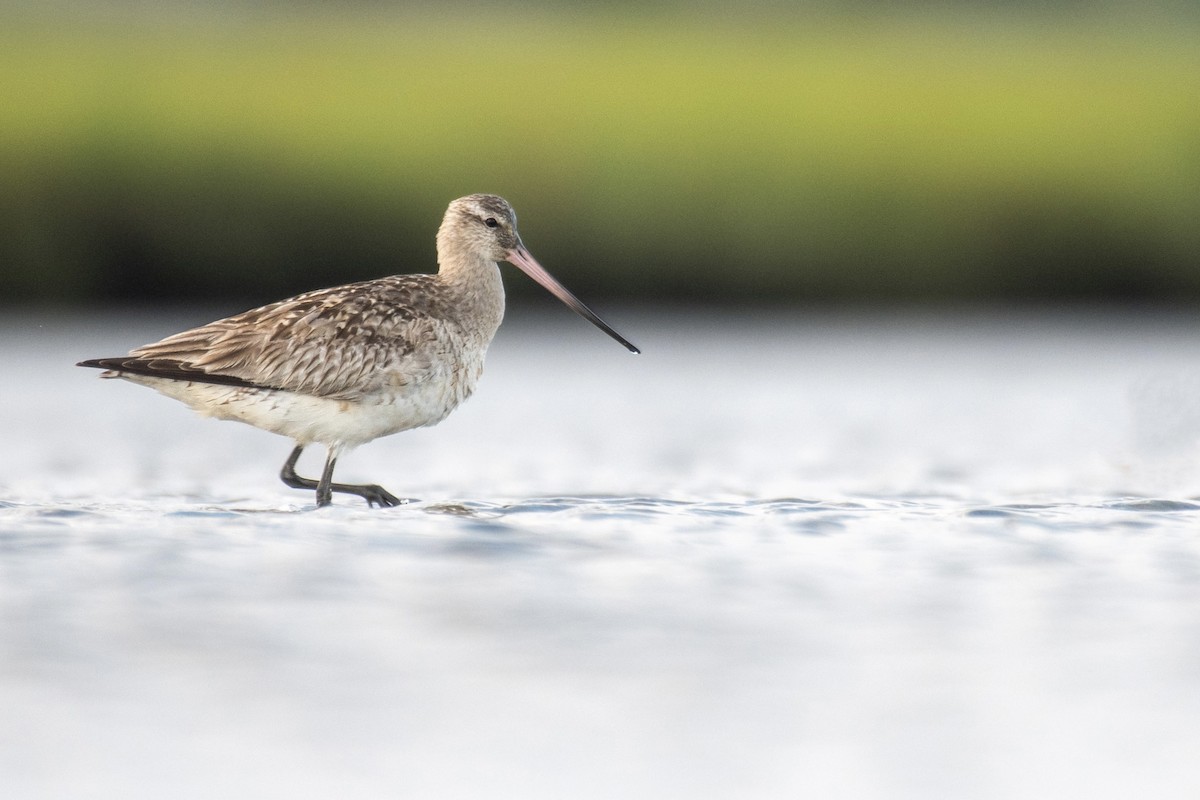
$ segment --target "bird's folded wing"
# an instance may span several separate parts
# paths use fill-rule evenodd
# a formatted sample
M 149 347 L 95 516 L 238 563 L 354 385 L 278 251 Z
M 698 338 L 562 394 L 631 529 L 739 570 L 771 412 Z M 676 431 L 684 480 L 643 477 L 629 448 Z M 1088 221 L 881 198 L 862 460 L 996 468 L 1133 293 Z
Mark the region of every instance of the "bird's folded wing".
M 425 314 L 417 314 L 402 302 L 380 300 L 391 291 L 409 287 L 376 281 L 308 293 L 182 332 L 131 351 L 128 357 L 82 362 L 86 365 L 161 377 L 231 385 L 273 388 L 325 397 L 353 398 L 371 389 L 386 370 L 392 373 L 391 380 L 420 380 L 437 348 L 440 320 Z

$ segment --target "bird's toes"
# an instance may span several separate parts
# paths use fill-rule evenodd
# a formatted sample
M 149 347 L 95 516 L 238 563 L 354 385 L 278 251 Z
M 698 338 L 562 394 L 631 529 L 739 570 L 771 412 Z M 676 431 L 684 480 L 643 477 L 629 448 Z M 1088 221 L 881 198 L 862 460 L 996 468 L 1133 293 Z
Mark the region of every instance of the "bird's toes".
M 381 507 L 393 507 L 408 503 L 407 500 L 396 497 L 378 485 L 369 485 L 364 487 L 364 492 L 363 496 L 371 507 L 377 505 Z

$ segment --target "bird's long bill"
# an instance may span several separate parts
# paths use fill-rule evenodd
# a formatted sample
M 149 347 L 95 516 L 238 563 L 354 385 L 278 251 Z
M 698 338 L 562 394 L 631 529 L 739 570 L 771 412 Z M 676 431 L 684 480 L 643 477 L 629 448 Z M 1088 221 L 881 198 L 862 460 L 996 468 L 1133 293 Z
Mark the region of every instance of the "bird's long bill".
M 574 311 L 598 327 L 633 353 L 640 353 L 639 349 L 619 334 L 586 306 L 542 267 L 521 244 L 507 252 L 507 260 L 521 269 Z

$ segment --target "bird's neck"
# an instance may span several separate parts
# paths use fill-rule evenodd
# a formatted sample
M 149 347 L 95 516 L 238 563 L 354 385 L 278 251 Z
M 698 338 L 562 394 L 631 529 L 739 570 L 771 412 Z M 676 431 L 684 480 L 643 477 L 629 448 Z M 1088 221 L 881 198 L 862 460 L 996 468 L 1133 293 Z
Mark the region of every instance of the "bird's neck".
M 451 292 L 456 307 L 461 310 L 463 324 L 485 340 L 489 342 L 503 319 L 505 296 L 498 264 L 483 257 L 442 251 L 439 255 L 439 267 L 438 278 Z

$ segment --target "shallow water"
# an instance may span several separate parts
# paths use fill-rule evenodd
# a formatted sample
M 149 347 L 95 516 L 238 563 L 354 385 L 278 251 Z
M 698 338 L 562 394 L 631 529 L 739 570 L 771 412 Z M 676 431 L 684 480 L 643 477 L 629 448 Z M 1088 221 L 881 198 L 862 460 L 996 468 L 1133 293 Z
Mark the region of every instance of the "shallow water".
M 72 317 L 9 313 L 0 325 L 9 374 L 0 397 L 0 796 L 25 798 L 612 797 L 1196 797 L 1200 783 L 1200 359 L 1200 322 L 1179 316 L 989 314 L 881 315 L 610 313 L 645 354 L 636 358 L 565 312 L 514 310 L 495 344 L 479 394 L 441 426 L 377 441 L 342 459 L 339 479 L 376 481 L 413 503 L 384 511 L 339 495 L 327 510 L 275 479 L 290 443 L 243 426 L 200 419 L 167 398 L 69 366 L 79 358 L 112 355 L 213 315 Z

